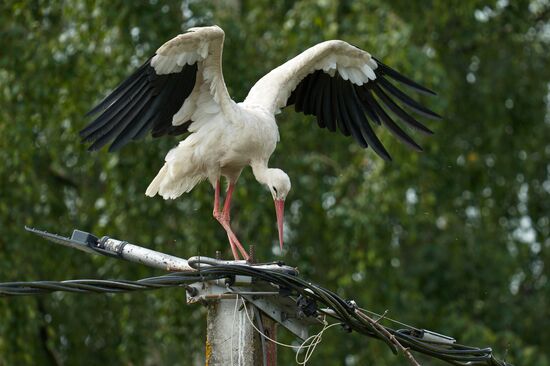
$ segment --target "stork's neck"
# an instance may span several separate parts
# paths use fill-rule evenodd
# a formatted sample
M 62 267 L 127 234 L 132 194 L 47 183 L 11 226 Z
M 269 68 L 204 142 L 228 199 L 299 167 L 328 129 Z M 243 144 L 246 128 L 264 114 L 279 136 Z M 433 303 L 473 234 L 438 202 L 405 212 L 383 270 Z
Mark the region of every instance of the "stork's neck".
M 268 171 L 269 169 L 267 165 L 267 162 L 263 161 L 257 161 L 251 163 L 252 170 L 255 177 L 257 181 L 263 184 L 268 184 Z

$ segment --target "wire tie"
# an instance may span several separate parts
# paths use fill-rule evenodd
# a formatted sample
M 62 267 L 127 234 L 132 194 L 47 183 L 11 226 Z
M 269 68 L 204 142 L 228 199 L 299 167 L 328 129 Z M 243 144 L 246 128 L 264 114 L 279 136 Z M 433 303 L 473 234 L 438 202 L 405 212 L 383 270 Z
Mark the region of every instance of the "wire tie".
M 128 245 L 128 242 L 123 240 L 117 248 L 116 252 L 117 256 L 122 257 L 123 251 L 124 248 L 127 243 Z
M 354 311 L 358 309 L 358 307 L 357 303 L 353 300 L 350 300 L 346 301 L 346 302 L 350 310 Z

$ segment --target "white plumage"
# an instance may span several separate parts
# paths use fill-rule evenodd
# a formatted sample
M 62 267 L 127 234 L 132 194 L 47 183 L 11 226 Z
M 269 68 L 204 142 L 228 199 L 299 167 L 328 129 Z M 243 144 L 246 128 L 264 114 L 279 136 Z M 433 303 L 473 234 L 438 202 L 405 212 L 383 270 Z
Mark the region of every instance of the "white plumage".
M 399 100 L 403 106 L 428 118 L 440 118 L 437 114 L 420 105 L 387 80 L 385 76 L 425 93 L 434 93 L 403 76 L 374 58 L 368 53 L 340 40 L 326 41 L 312 47 L 268 73 L 254 85 L 243 103 L 235 103 L 228 94 L 222 74 L 222 55 L 224 32 L 218 26 L 193 28 L 167 42 L 158 49 L 156 54 L 89 113 L 100 115 L 80 132 L 84 140 L 94 142 L 89 149 L 96 150 L 113 140 L 110 150 L 115 150 L 151 131 L 154 137 L 187 133 L 187 137 L 167 154 L 164 164 L 147 189 L 146 196 L 160 195 L 166 199 L 177 198 L 203 180 L 208 179 L 215 189 L 214 215 L 226 230 L 235 259 L 239 254 L 248 260 L 248 255 L 229 226 L 229 208 L 234 185 L 244 168 L 250 165 L 256 179 L 270 189 L 276 206 L 280 243 L 282 247 L 282 225 L 283 203 L 291 187 L 290 180 L 282 170 L 268 168 L 268 161 L 280 139 L 275 117 L 283 107 L 295 104 L 295 110 L 316 116 L 320 127 L 350 135 L 363 147 L 371 146 L 379 155 L 389 161 L 390 157 L 374 133 L 372 125 L 383 125 L 398 138 L 415 149 L 421 149 L 394 121 L 382 106 L 386 107 L 406 125 L 426 133 L 432 133 L 402 109 L 392 98 Z M 219 193 L 221 176 L 227 177 L 229 184 L 224 206 L 220 211 Z

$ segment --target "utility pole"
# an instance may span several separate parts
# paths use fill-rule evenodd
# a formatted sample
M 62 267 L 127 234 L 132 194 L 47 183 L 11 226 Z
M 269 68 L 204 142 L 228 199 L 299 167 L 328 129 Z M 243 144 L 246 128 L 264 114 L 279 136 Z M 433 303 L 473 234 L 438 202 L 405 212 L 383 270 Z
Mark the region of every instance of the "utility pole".
M 279 304 L 275 299 L 280 298 L 278 289 L 264 283 L 254 283 L 250 277 L 244 276 L 237 276 L 231 285 L 222 281 L 211 281 L 206 283 L 194 284 L 188 289 L 187 299 L 189 304 L 201 302 L 207 306 L 207 335 L 205 347 L 205 364 L 209 366 L 228 365 L 251 366 L 277 366 L 277 344 L 273 342 L 277 337 L 277 322 L 274 318 L 282 321 L 301 337 L 306 337 L 308 329 L 296 322 L 297 317 L 285 315 L 289 310 L 284 307 L 290 305 L 283 302 Z M 200 260 L 193 257 L 189 260 L 196 262 Z M 273 265 L 267 265 L 273 268 L 278 268 Z M 254 251 L 251 247 L 251 257 Z

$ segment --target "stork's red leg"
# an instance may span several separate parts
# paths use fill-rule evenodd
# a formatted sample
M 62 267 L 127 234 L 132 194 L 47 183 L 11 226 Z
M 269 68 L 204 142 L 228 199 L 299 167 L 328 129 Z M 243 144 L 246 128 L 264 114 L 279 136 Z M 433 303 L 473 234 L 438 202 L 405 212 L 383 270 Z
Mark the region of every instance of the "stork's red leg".
M 222 213 L 224 215 L 228 222 L 230 221 L 230 209 L 233 191 L 234 191 L 235 185 L 234 183 L 230 183 L 227 191 L 225 200 Z
M 215 192 L 214 204 L 213 215 L 216 220 L 221 223 L 225 230 L 226 230 L 231 249 L 235 260 L 240 260 L 237 250 L 236 246 L 222 221 L 223 212 L 219 212 L 220 200 L 220 183 L 219 179 L 216 183 Z M 225 204 L 224 207 L 225 209 Z
M 238 249 L 245 260 L 249 260 L 250 257 L 232 230 L 230 224 L 230 208 L 232 196 L 235 187 L 235 183 L 230 183 L 228 189 L 224 204 L 224 205 L 221 217 L 222 221 L 220 222 L 227 232 L 228 236 L 233 243 Z

